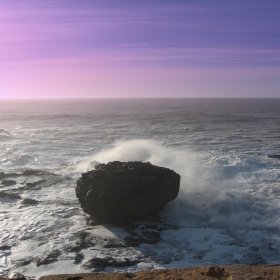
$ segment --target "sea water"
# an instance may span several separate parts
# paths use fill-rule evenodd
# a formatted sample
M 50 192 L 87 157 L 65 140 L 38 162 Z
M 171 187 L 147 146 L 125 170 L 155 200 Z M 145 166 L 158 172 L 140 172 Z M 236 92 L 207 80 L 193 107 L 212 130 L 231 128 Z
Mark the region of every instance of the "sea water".
M 222 264 L 272 264 L 280 262 L 280 160 L 268 156 L 280 154 L 280 99 L 83 99 L 69 100 L 12 100 L 0 101 L 0 173 L 0 207 L 0 275 L 18 272 L 30 277 L 59 273 L 74 273 L 96 271 L 122 271 L 135 272 L 139 270 Z M 177 199 L 169 204 L 154 218 L 137 222 L 130 228 L 108 224 L 96 225 L 88 223 L 90 217 L 82 211 L 75 195 L 76 182 L 82 172 L 94 169 L 98 163 L 116 161 L 142 161 L 169 168 L 181 175 L 180 193 Z M 158 239 L 133 246 L 117 246 L 133 235 L 139 237 L 148 233 L 156 233 Z M 97 264 L 94 260 L 111 259 L 119 265 Z

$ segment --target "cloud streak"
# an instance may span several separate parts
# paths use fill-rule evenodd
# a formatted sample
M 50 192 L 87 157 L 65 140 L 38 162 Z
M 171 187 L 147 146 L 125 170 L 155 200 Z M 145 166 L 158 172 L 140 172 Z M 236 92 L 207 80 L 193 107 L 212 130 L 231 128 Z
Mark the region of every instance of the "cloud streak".
M 82 77 L 102 70 L 102 79 L 106 79 L 106 72 L 109 81 L 114 73 L 118 71 L 124 75 L 120 80 L 124 83 L 128 68 L 135 72 L 132 76 L 142 75 L 142 71 L 148 72 L 159 84 L 166 76 L 151 72 L 170 73 L 170 78 L 185 77 L 185 73 L 201 73 L 201 77 L 206 79 L 211 71 L 222 77 L 224 72 L 229 73 L 236 77 L 245 69 L 251 69 L 251 73 L 260 73 L 262 68 L 265 74 L 271 73 L 274 80 L 278 72 L 266 71 L 270 66 L 273 70 L 280 68 L 280 2 L 275 0 L 265 1 L 193 1 L 173 0 L 167 1 L 134 1 L 124 0 L 120 1 L 106 0 L 88 1 L 84 0 L 76 1 L 37 1 L 33 0 L 21 1 L 1 0 L 0 21 L 0 69 L 3 78 L 5 71 L 15 72 L 19 76 L 29 72 L 29 81 L 37 73 L 48 73 L 49 77 L 53 77 L 52 73 L 76 69 L 79 73 L 80 82 L 76 79 L 78 85 L 82 81 Z M 14 80 L 21 84 L 23 80 L 14 75 Z M 7 89 L 11 87 L 5 82 L 3 88 Z M 154 84 L 151 88 L 157 88 Z

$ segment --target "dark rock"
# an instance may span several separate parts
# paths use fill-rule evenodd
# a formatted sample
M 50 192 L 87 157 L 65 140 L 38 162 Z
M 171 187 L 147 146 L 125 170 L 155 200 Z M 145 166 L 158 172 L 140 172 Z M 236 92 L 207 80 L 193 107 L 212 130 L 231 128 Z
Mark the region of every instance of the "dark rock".
M 39 202 L 35 200 L 27 198 L 28 199 L 23 199 L 21 203 L 23 204 L 27 204 L 34 205 L 38 204 Z
M 20 196 L 16 194 L 3 192 L 1 190 L 0 194 L 0 198 L 4 198 L 17 199 L 21 199 L 21 196 Z
M 268 155 L 269 158 L 275 158 L 280 159 L 280 155 Z
M 35 258 L 32 257 L 28 257 L 26 258 L 22 260 L 22 259 L 18 261 L 15 261 L 14 264 L 13 269 L 20 268 L 18 267 L 26 266 L 32 263 L 33 263 Z
M 126 238 L 125 237 L 126 246 L 129 247 L 138 247 L 142 244 L 144 243 L 144 239 L 138 236 L 130 236 Z
M 20 176 L 16 173 L 8 173 L 0 172 L 0 179 L 3 179 L 7 177 L 11 177 Z
M 8 198 L 13 199 L 21 199 L 21 196 L 17 194 L 10 193 L 6 195 L 8 195 Z
M 77 253 L 75 256 L 74 260 L 74 264 L 78 264 L 81 263 L 84 258 L 84 255 L 80 253 Z
M 40 175 L 52 175 L 57 176 L 57 175 L 52 173 L 40 170 L 26 169 L 28 170 L 24 170 L 21 175 L 25 176 Z
M 125 238 L 125 242 L 126 246 L 131 247 L 139 247 L 141 243 L 142 244 L 155 244 L 161 241 L 162 241 L 160 232 L 158 231 L 143 230 L 141 233 L 142 234 L 135 234 L 135 233 Z
M 4 180 L 0 183 L 4 186 L 8 186 L 15 185 L 17 182 L 13 180 Z
M 82 265 L 83 268 L 88 269 L 94 269 L 94 271 L 99 271 L 103 270 L 107 267 L 109 266 L 112 267 L 120 267 L 131 266 L 136 264 L 140 261 L 130 260 L 126 258 L 123 260 L 117 260 L 111 257 L 106 257 L 104 258 L 94 258 Z
M 55 250 L 51 252 L 46 252 L 44 256 L 43 257 L 36 260 L 36 264 L 38 268 L 40 266 L 42 265 L 49 264 L 57 261 L 58 256 L 60 256 L 61 252 L 59 250 Z
M 20 262 L 19 266 L 25 266 L 30 264 L 30 262 L 31 264 L 33 260 L 31 257 L 30 259 L 22 260 L 24 261 Z
M 13 246 L 3 245 L 1 247 L 0 245 L 0 250 L 10 250 L 12 247 Z
M 86 224 L 89 226 L 96 226 L 101 224 L 96 220 L 91 218 L 90 218 L 88 219 L 86 219 Z
M 0 172 L 0 179 L 2 179 L 6 177 L 7 176 L 6 173 L 2 172 Z
M 38 189 L 42 186 L 38 186 L 41 184 L 47 182 L 47 181 L 43 179 L 44 180 L 40 180 L 35 182 L 29 183 L 27 183 L 22 187 L 17 188 L 20 190 L 27 190 L 34 189 Z
M 228 278 L 230 276 L 229 273 L 222 267 L 217 266 L 213 267 L 209 267 L 207 272 L 201 272 L 202 275 L 204 275 L 218 279 L 223 278 Z
M 24 275 L 17 272 L 11 272 L 13 273 L 9 274 L 9 279 L 24 280 L 26 280 L 26 277 Z
M 65 247 L 65 251 L 70 252 L 74 252 L 78 253 L 83 249 L 91 247 L 93 247 L 95 244 L 92 237 L 88 232 L 82 231 L 75 234 L 74 233 L 75 238 L 79 238 L 78 239 L 75 246 L 67 246 Z
M 94 217 L 102 221 L 107 221 L 111 222 L 121 220 L 131 220 L 147 216 L 155 213 L 160 210 L 169 202 L 175 199 L 178 195 L 180 182 L 180 175 L 167 168 L 155 166 L 149 163 L 135 162 L 120 162 L 117 161 L 106 164 L 99 164 L 96 169 L 82 174 L 82 177 L 77 181 L 76 194 L 84 211 Z
M 151 244 L 155 244 L 161 241 L 161 236 L 160 232 L 156 231 L 143 231 L 142 233 L 144 237 L 144 243 Z
M 111 240 L 104 245 L 103 247 L 106 248 L 118 248 L 127 247 L 127 245 L 125 241 L 116 239 L 117 240 Z

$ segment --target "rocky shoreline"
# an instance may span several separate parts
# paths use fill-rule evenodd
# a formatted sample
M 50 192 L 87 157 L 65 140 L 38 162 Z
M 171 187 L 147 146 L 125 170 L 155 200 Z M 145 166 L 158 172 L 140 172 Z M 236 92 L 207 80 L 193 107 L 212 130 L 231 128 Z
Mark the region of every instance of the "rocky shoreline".
M 44 276 L 38 279 L 41 280 L 129 280 L 127 279 L 140 280 L 154 279 L 163 280 L 203 280 L 212 279 L 245 280 L 264 280 L 268 279 L 273 280 L 280 279 L 280 265 L 267 265 L 253 266 L 231 265 L 228 266 L 206 266 L 190 268 L 172 269 L 141 271 L 137 273 L 102 273 L 98 272 L 94 273 L 70 274 L 52 275 Z M 6 280 L 9 278 L 0 278 L 0 280 Z M 18 277 L 12 279 L 26 279 Z

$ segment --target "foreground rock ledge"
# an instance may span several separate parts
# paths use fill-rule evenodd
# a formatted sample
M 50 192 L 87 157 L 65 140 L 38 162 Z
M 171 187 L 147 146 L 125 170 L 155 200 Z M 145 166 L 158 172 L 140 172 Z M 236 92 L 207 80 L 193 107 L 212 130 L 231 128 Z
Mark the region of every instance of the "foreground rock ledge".
M 76 194 L 83 210 L 87 213 L 101 221 L 108 221 L 110 222 L 124 220 L 131 220 L 151 215 L 162 209 L 167 203 L 175 199 L 178 195 L 180 182 L 180 175 L 167 168 L 155 166 L 150 163 L 134 162 L 123 162 L 116 161 L 96 166 L 96 169 L 82 174 L 82 177 L 77 181 Z
M 209 280 L 214 279 L 243 280 L 273 280 L 280 279 L 280 265 L 245 266 L 239 265 L 231 265 L 229 266 L 213 266 L 215 267 L 208 266 L 192 268 L 170 269 L 147 271 L 142 271 L 134 274 L 126 273 L 92 273 L 70 274 L 50 275 L 39 278 L 39 280 L 126 280 L 130 279 L 135 280 L 145 280 L 149 279 L 164 280 Z M 7 280 L 8 278 L 0 278 L 0 280 Z
M 202 267 L 162 270 L 144 271 L 133 274 L 127 273 L 93 273 L 71 274 L 67 274 L 43 276 L 38 280 L 126 280 L 130 279 L 135 280 L 145 280 L 149 279 L 166 280 L 208 280 L 212 279 L 245 280 L 264 280 L 268 279 L 273 280 L 280 279 L 280 265 L 249 266 L 232 265 L 230 266 L 217 266 L 213 267 L 207 266 Z M 0 278 L 0 280 L 5 280 L 8 278 Z

